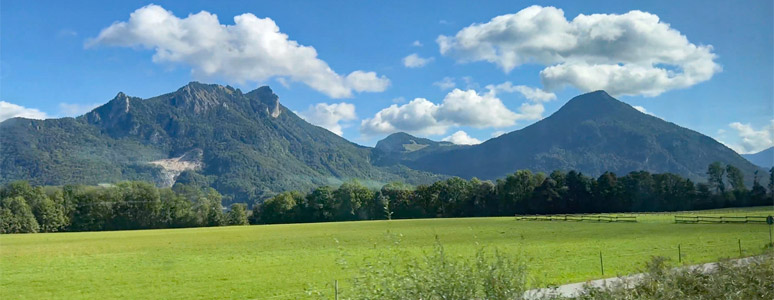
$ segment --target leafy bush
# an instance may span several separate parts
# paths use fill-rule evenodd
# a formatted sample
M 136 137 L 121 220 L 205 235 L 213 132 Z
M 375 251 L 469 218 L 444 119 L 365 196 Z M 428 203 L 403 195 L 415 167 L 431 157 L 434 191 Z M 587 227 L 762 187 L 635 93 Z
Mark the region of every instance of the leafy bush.
M 527 274 L 525 265 L 521 260 L 509 256 L 497 250 L 489 250 L 481 247 L 473 257 L 455 256 L 448 254 L 442 244 L 437 241 L 432 251 L 419 256 L 400 249 L 398 242 L 373 259 L 366 261 L 359 271 L 358 275 L 352 279 L 350 287 L 342 291 L 341 298 L 348 299 L 522 299 L 527 283 Z M 346 267 L 346 260 L 339 262 Z

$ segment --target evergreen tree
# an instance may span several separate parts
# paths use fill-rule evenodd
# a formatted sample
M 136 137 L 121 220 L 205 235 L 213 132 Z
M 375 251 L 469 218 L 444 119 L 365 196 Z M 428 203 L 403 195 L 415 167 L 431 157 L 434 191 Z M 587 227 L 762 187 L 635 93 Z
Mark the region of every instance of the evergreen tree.
M 585 213 L 591 211 L 592 203 L 592 183 L 593 179 L 586 176 L 579 172 L 573 171 L 569 171 L 566 177 L 567 193 L 568 200 L 566 200 L 568 212 L 577 213 Z
M 750 205 L 765 205 L 769 204 L 767 198 L 766 189 L 760 184 L 760 180 L 758 174 L 757 169 L 754 173 L 754 178 L 752 190 L 750 192 Z
M 773 206 L 774 204 L 774 167 L 772 167 L 769 171 L 770 174 L 769 179 L 768 189 L 769 189 L 770 196 L 772 203 Z

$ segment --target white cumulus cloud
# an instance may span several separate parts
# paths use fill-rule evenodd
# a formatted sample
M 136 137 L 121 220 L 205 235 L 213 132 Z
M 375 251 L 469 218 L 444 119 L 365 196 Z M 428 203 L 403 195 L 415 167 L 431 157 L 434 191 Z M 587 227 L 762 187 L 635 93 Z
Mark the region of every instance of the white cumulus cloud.
M 443 101 L 438 107 L 437 113 L 440 119 L 452 121 L 452 123 L 464 126 L 471 126 L 479 128 L 492 127 L 496 128 L 510 126 L 514 124 L 516 120 L 520 119 L 519 115 L 510 111 L 496 95 L 490 93 L 484 94 L 479 94 L 474 90 L 465 90 L 455 89 L 446 95 Z
M 402 131 L 414 133 L 431 134 L 442 134 L 446 132 L 448 125 L 443 124 L 436 119 L 435 114 L 438 109 L 437 105 L 423 98 L 416 98 L 408 103 L 400 106 L 394 104 L 378 112 L 371 118 L 365 119 L 361 122 L 361 126 L 360 130 L 362 134 L 370 135 Z
M 356 120 L 355 105 L 345 102 L 340 103 L 329 104 L 325 103 L 318 103 L 309 107 L 306 111 L 298 113 L 302 118 L 311 123 L 323 127 L 340 136 L 343 134 L 343 126 L 341 122 Z
M 45 119 L 50 117 L 46 113 L 41 111 L 37 109 L 24 107 L 19 105 L 3 101 L 0 101 L 0 122 L 10 118 L 19 117 L 31 119 Z
M 418 47 L 422 47 L 423 45 L 420 41 L 416 40 L 412 43 L 412 46 Z
M 535 63 L 547 66 L 540 73 L 541 81 L 549 92 L 569 85 L 584 91 L 604 90 L 613 95 L 636 95 L 655 96 L 672 89 L 686 88 L 709 79 L 716 73 L 721 71 L 721 67 L 715 62 L 716 56 L 712 51 L 712 46 L 694 44 L 667 23 L 662 22 L 657 15 L 635 10 L 624 14 L 604 14 L 580 15 L 569 21 L 560 8 L 532 6 L 515 13 L 498 16 L 485 23 L 469 25 L 452 36 L 441 35 L 437 39 L 441 54 L 451 56 L 461 62 L 486 61 L 497 65 L 506 72 L 526 63 Z
M 417 68 L 422 67 L 433 61 L 435 59 L 432 57 L 428 58 L 424 58 L 420 57 L 417 53 L 414 53 L 407 56 L 402 59 L 403 65 L 408 68 Z
M 495 138 L 507 133 L 507 131 L 499 130 L 492 132 L 491 135 L 492 138 Z
M 454 78 L 450 77 L 445 77 L 441 80 L 433 83 L 434 86 L 436 86 L 442 90 L 446 90 L 454 88 L 456 85 Z
M 442 141 L 447 141 L 455 144 L 462 145 L 470 145 L 479 144 L 482 142 L 481 141 L 468 135 L 465 131 L 460 130 L 454 133 L 453 134 L 442 139 Z
M 357 70 L 359 71 L 354 71 L 346 76 L 345 82 L 348 87 L 358 92 L 371 91 L 383 91 L 389 86 L 390 82 L 385 76 L 380 77 L 374 72 L 366 72 Z M 331 96 L 335 98 L 332 94 Z
M 550 92 L 546 92 L 539 88 L 535 88 L 522 85 L 514 85 L 509 81 L 507 81 L 498 85 L 488 85 L 486 89 L 494 90 L 498 92 L 510 92 L 508 93 L 518 92 L 527 99 L 534 102 L 546 102 L 554 100 L 557 98 L 555 94 Z
M 490 127 L 499 128 L 514 125 L 516 121 L 535 117 L 535 108 L 526 103 L 521 107 L 519 113 L 511 112 L 494 93 L 478 93 L 474 90 L 466 90 L 454 89 L 446 95 L 441 103 L 437 104 L 423 98 L 417 98 L 403 105 L 394 104 L 378 112 L 371 118 L 366 119 L 361 122 L 361 133 L 368 135 L 383 134 L 401 131 L 422 134 L 444 134 L 451 126 L 469 126 L 477 128 L 485 128 Z M 539 112 L 542 113 L 542 105 Z
M 642 106 L 634 106 L 632 107 L 639 111 L 645 114 L 651 115 L 652 116 L 657 117 L 656 115 L 649 111 L 644 107 Z
M 235 16 L 233 25 L 221 24 L 216 15 L 205 11 L 179 18 L 169 11 L 160 6 L 151 4 L 134 11 L 126 22 L 117 22 L 102 30 L 97 37 L 89 40 L 85 46 L 89 47 L 101 45 L 153 49 L 153 61 L 159 63 L 176 63 L 189 65 L 195 77 L 210 77 L 215 76 L 239 82 L 254 82 L 263 81 L 275 77 L 285 77 L 293 81 L 301 82 L 333 98 L 351 97 L 353 92 L 380 92 L 385 90 L 391 81 L 384 76 L 379 76 L 375 73 L 357 70 L 347 75 L 337 74 L 325 61 L 319 59 L 315 47 L 301 45 L 283 33 L 271 18 L 259 18 L 250 13 Z
M 85 104 L 71 103 L 67 103 L 63 102 L 59 104 L 59 113 L 61 116 L 74 117 L 82 115 L 101 105 L 99 103 Z
M 542 116 L 545 110 L 544 106 L 540 103 L 522 103 L 519 108 L 519 112 L 517 120 L 537 120 L 542 119 Z
M 537 120 L 542 119 L 542 116 L 545 110 L 543 103 L 557 99 L 554 93 L 544 91 L 539 88 L 535 88 L 522 85 L 514 85 L 509 81 L 504 82 L 504 83 L 496 85 L 487 85 L 485 89 L 488 89 L 490 94 L 495 95 L 503 93 L 519 93 L 529 101 L 521 104 L 519 108 L 518 120 Z
M 770 147 L 774 146 L 774 120 L 771 120 L 768 124 L 756 130 L 750 123 L 733 122 L 728 125 L 736 136 L 736 142 L 728 143 L 723 142 L 725 144 L 737 152 L 745 154 L 748 153 L 755 153 L 766 149 Z M 721 133 L 719 129 L 719 134 L 726 133 L 726 130 Z

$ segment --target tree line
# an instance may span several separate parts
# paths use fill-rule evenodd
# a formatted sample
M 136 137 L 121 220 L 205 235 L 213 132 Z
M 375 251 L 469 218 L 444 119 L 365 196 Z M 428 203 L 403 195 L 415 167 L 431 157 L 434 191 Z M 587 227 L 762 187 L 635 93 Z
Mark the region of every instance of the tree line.
M 549 174 L 520 170 L 496 181 L 468 180 L 454 177 L 427 185 L 412 186 L 395 182 L 387 184 L 376 191 L 355 181 L 346 182 L 338 187 L 321 186 L 308 193 L 294 191 L 284 192 L 259 203 L 254 203 L 250 211 L 245 203 L 235 203 L 227 210 L 222 207 L 221 195 L 215 189 L 177 183 L 171 188 L 158 188 L 147 182 L 130 181 L 108 186 L 92 186 L 34 187 L 23 181 L 9 183 L 0 188 L 0 233 L 150 229 L 255 224 L 450 217 L 510 216 L 516 214 L 550 214 L 671 211 L 766 205 L 774 204 L 774 167 L 766 180 L 756 172 L 751 189 L 746 186 L 743 174 L 738 168 L 716 162 L 708 166 L 706 183 L 697 183 L 672 173 L 651 174 L 645 171 L 638 171 L 622 176 L 607 172 L 596 178 L 574 171 L 555 171 Z M 767 180 L 768 190 L 762 183 Z
M 552 214 L 673 211 L 766 205 L 774 204 L 771 192 L 774 188 L 774 167 L 768 175 L 768 191 L 761 183 L 762 178 L 756 173 L 751 190 L 745 186 L 743 173 L 737 167 L 716 162 L 708 166 L 708 183 L 697 183 L 672 173 L 652 174 L 646 171 L 636 171 L 620 177 L 608 171 L 597 178 L 590 177 L 576 171 L 555 171 L 549 174 L 520 170 L 494 182 L 475 179 L 467 180 L 455 177 L 428 185 L 410 186 L 399 183 L 390 183 L 377 190 L 372 190 L 355 181 L 346 183 L 337 188 L 322 186 L 306 194 L 294 191 L 281 193 L 253 207 L 250 222 L 256 224 L 275 223 L 343 221 L 358 220 L 457 217 L 508 216 L 519 214 Z
M 149 182 L 130 181 L 107 186 L 89 186 L 69 185 L 61 187 L 33 187 L 25 181 L 18 181 L 4 185 L 0 190 L 0 233 L 22 233 L 72 231 L 125 230 L 142 229 L 195 227 L 248 224 L 248 212 L 245 204 L 233 204 L 226 213 L 221 205 L 222 196 L 212 188 L 203 188 L 179 184 L 171 188 L 158 188 Z

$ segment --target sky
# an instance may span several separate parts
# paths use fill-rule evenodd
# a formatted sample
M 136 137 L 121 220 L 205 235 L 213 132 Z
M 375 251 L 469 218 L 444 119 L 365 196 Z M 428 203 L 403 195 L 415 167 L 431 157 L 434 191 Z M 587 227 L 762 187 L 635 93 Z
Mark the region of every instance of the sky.
M 0 121 L 11 117 L 50 118 L 78 116 L 113 98 L 119 92 L 144 99 L 171 92 L 192 81 L 232 85 L 246 92 L 267 84 L 279 95 L 281 103 L 311 122 L 359 144 L 371 146 L 390 133 L 401 131 L 433 139 L 471 145 L 526 126 L 550 115 L 577 94 L 601 89 L 642 111 L 715 138 L 740 153 L 753 153 L 774 145 L 774 8 L 771 1 L 447 1 L 380 1 L 3 1 L 0 5 Z

